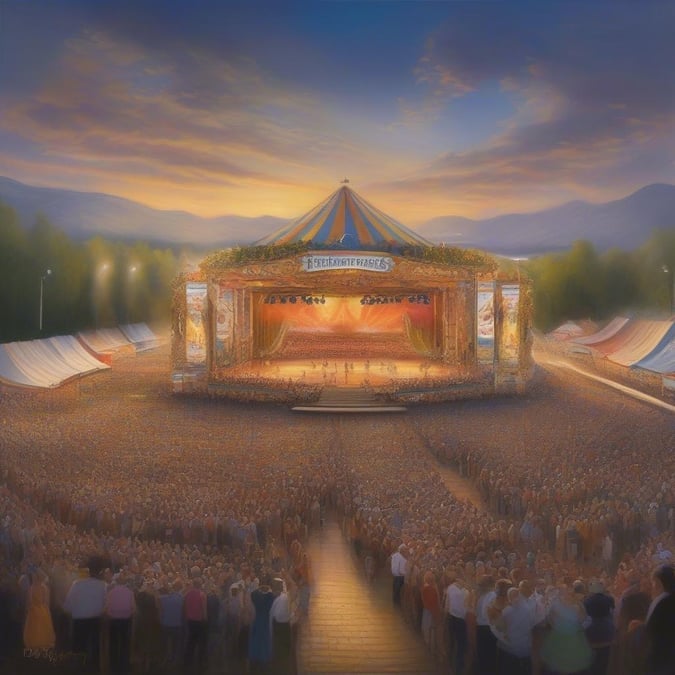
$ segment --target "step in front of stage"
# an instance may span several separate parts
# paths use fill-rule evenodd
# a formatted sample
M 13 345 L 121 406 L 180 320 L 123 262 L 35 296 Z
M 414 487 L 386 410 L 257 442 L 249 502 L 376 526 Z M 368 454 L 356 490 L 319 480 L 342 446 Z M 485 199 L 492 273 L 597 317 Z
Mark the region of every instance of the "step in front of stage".
M 328 387 L 323 390 L 319 400 L 314 403 L 295 406 L 291 410 L 302 412 L 338 413 L 356 413 L 405 412 L 407 407 L 383 402 L 371 393 L 361 388 L 352 388 Z

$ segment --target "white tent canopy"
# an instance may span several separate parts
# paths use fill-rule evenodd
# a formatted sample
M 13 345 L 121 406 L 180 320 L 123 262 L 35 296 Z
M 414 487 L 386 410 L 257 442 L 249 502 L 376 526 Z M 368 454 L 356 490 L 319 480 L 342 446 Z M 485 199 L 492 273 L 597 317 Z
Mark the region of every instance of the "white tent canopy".
M 9 343 L 0 345 L 0 379 L 9 384 L 45 388 L 56 387 L 71 379 L 111 367 L 94 358 L 71 336 L 61 336 L 48 339 Z
M 654 321 L 640 320 L 633 323 L 630 330 L 625 332 L 625 339 L 618 347 L 607 354 L 607 358 L 611 361 L 626 366 L 631 366 L 648 356 L 658 347 L 673 325 L 671 321 Z
M 78 334 L 78 338 L 93 352 L 99 354 L 109 354 L 132 344 L 118 328 L 107 328 L 81 332 Z
M 142 351 L 158 347 L 161 341 L 145 323 L 139 323 L 135 324 L 123 325 L 119 328 L 129 341 L 135 345 L 137 351 Z
M 628 323 L 629 319 L 625 317 L 615 317 L 604 327 L 599 331 L 591 335 L 573 338 L 572 341 L 579 344 L 592 345 L 602 342 L 611 338 L 615 335 Z

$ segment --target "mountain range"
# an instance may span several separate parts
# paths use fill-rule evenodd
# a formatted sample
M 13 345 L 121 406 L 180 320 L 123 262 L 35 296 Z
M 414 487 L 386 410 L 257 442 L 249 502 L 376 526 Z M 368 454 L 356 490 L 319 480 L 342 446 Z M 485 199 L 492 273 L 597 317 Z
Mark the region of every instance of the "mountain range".
M 502 215 L 488 219 L 474 220 L 457 216 L 443 216 L 432 219 L 413 229 L 430 241 L 457 246 L 478 248 L 498 254 L 523 257 L 567 249 L 576 240 L 587 239 L 600 251 L 615 247 L 630 251 L 645 242 L 655 229 L 675 229 L 675 185 L 652 183 L 623 198 L 598 205 L 578 200 L 557 207 L 530 213 Z M 201 249 L 250 244 L 289 221 L 272 216 L 248 217 L 233 215 L 205 218 L 183 211 L 166 211 L 154 209 L 126 199 L 110 195 L 31 186 L 0 176 L 0 200 L 15 209 L 23 226 L 30 227 L 40 212 L 71 237 L 80 240 L 99 235 L 112 239 L 137 240 L 169 246 L 186 245 Z

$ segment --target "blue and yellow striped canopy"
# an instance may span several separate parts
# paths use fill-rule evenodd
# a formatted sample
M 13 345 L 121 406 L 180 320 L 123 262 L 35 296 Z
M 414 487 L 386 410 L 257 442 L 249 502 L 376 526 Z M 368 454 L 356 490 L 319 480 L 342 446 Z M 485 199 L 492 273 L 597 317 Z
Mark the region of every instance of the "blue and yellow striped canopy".
M 379 245 L 394 246 L 413 245 L 432 246 L 431 243 L 374 207 L 345 185 L 341 187 L 308 213 L 284 226 L 255 243 L 259 245 L 275 245 L 296 242 L 310 242 L 324 246 L 335 245 L 341 249 L 358 250 L 371 250 Z

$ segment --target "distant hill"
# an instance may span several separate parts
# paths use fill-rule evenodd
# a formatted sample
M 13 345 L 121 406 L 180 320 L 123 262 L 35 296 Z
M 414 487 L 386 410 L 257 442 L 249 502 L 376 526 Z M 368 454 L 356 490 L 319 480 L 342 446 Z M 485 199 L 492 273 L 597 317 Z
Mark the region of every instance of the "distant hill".
M 602 204 L 574 201 L 561 206 L 532 213 L 503 215 L 483 220 L 473 220 L 454 216 L 436 217 L 419 227 L 417 232 L 431 241 L 479 248 L 506 255 L 528 255 L 566 249 L 575 240 L 584 239 L 593 243 L 598 250 L 606 250 L 612 247 L 631 250 L 639 246 L 649 238 L 654 230 L 675 228 L 675 186 L 666 184 L 651 184 L 624 198 Z
M 37 214 L 43 213 L 50 222 L 64 231 L 72 238 L 81 240 L 100 235 L 113 239 L 135 240 L 171 244 L 190 244 L 199 247 L 227 246 L 250 243 L 268 234 L 288 221 L 271 216 L 251 218 L 234 215 L 226 215 L 213 218 L 205 218 L 183 211 L 169 211 L 157 210 L 126 199 L 109 195 L 29 186 L 5 177 L 0 177 L 0 199 L 16 210 L 23 225 L 29 228 L 34 222 Z
M 655 229 L 675 228 L 675 185 L 652 184 L 622 199 L 602 204 L 574 201 L 561 206 L 532 213 L 503 215 L 483 220 L 474 220 L 457 216 L 436 217 L 415 229 L 432 242 L 479 248 L 503 255 L 524 256 L 567 249 L 574 240 L 588 239 L 601 251 L 615 246 L 630 251 L 645 242 Z M 139 240 L 170 245 L 187 244 L 202 248 L 249 244 L 270 233 L 288 221 L 271 216 L 250 218 L 234 215 L 204 218 L 182 211 L 161 211 L 121 198 L 109 195 L 30 186 L 0 176 L 0 199 L 14 208 L 25 226 L 31 226 L 38 213 L 43 213 L 50 221 L 76 240 L 98 235 L 130 241 Z

